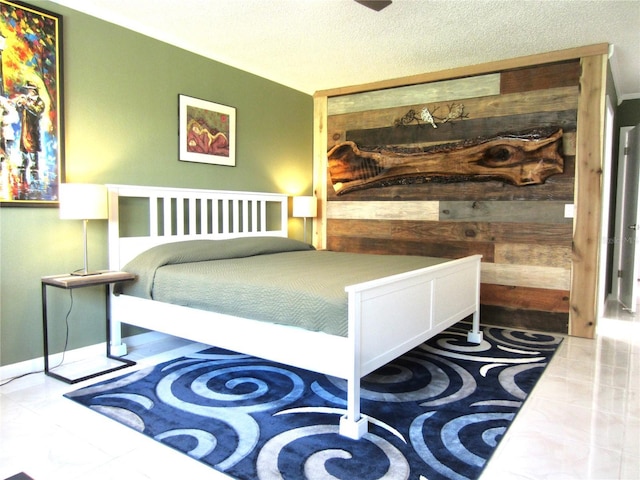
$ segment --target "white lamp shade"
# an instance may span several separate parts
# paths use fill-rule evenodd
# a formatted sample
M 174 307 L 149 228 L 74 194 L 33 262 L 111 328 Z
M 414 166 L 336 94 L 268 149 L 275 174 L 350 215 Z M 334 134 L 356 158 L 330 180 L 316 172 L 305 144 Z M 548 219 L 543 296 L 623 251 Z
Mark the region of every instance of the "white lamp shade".
M 317 215 L 317 201 L 316 197 L 312 196 L 297 196 L 293 198 L 293 217 L 315 218 Z
M 106 186 L 97 184 L 64 183 L 59 185 L 59 215 L 60 219 L 92 220 L 93 219 L 108 219 L 108 199 Z

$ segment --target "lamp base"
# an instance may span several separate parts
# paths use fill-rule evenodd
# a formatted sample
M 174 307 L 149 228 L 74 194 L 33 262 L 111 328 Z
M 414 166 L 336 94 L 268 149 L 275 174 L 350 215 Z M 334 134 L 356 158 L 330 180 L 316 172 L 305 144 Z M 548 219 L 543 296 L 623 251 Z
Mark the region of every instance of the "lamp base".
M 71 272 L 70 275 L 75 276 L 86 276 L 99 275 L 103 273 L 104 272 L 96 271 L 92 272 L 78 271 L 74 271 L 76 272 Z
M 102 272 L 98 271 L 94 271 L 92 272 L 88 271 L 88 259 L 87 236 L 87 229 L 88 221 L 86 218 L 83 222 L 83 240 L 84 264 L 82 269 L 79 269 L 71 273 L 70 275 L 75 276 L 87 276 L 98 275 Z

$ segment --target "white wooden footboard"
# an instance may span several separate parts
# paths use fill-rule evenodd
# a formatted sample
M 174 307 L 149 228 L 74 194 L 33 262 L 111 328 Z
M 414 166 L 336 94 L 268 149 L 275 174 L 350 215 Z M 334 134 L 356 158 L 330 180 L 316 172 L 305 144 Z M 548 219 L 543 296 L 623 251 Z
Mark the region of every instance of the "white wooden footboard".
M 479 327 L 479 295 L 481 254 L 468 257 L 413 271 L 347 287 L 350 347 L 354 353 L 348 357 L 353 359 L 351 371 L 348 378 L 348 412 L 341 422 L 341 433 L 352 438 L 360 438 L 366 430 L 366 420 L 361 420 L 359 389 L 360 379 L 468 316 L 473 314 L 473 328 L 469 336 L 470 340 L 480 344 L 482 337 Z

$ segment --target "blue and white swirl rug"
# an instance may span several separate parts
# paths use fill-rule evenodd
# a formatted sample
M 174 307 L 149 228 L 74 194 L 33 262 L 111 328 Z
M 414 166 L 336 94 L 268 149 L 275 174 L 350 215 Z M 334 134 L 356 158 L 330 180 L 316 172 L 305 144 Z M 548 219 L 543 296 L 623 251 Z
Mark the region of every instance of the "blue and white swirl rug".
M 248 356 L 213 348 L 69 393 L 67 397 L 145 434 L 235 478 L 249 480 L 272 479 L 476 479 L 560 343 L 561 336 L 485 327 L 483 343 L 477 346 L 466 343 L 467 324 L 458 324 L 362 380 L 362 410 L 370 419 L 369 433 L 357 442 L 338 435 L 338 422 L 346 404 L 345 381 Z

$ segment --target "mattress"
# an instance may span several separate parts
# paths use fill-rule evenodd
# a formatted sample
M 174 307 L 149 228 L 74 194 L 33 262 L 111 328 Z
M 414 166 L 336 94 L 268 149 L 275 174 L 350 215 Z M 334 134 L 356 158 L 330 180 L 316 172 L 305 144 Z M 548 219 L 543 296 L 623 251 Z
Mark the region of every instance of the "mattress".
M 447 260 L 433 257 L 358 254 L 316 250 L 307 244 L 289 239 L 273 237 L 226 240 L 202 240 L 163 245 L 146 252 L 125 266 L 123 270 L 137 274 L 138 281 L 121 285 L 121 293 L 189 307 L 242 317 L 288 325 L 345 337 L 348 332 L 346 286 L 441 263 Z

